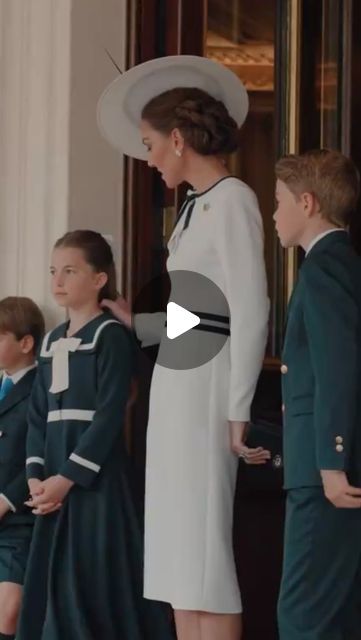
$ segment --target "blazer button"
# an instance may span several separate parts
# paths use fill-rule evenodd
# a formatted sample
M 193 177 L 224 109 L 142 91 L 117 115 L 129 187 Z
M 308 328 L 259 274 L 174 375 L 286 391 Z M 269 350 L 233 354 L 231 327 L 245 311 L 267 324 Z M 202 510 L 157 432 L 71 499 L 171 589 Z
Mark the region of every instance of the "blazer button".
M 288 370 L 288 369 L 287 365 L 283 364 L 282 364 L 280 368 L 280 370 L 283 375 L 287 374 Z
M 285 411 L 285 404 L 282 404 L 282 413 L 286 412 Z
M 343 437 L 339 436 L 336 436 L 335 440 L 336 442 L 336 444 L 343 444 Z
M 336 450 L 338 453 L 342 453 L 344 449 L 343 445 L 341 444 L 337 444 L 336 446 Z
M 0 430 L 0 438 L 3 437 L 4 434 L 3 431 Z

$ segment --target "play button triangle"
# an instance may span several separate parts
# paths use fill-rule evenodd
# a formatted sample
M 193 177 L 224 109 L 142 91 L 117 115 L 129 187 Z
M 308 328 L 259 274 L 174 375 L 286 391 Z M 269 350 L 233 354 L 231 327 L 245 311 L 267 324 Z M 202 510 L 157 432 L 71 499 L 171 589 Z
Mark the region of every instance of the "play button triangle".
M 182 335 L 196 326 L 200 323 L 200 318 L 196 315 L 190 312 L 183 307 L 171 301 L 167 306 L 167 337 L 172 340 Z

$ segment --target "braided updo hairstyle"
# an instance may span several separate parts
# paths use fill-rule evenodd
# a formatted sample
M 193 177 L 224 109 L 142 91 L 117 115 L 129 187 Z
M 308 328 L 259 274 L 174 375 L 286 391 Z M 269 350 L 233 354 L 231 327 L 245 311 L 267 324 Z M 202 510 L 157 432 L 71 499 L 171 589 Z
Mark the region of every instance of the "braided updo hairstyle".
M 142 111 L 142 119 L 149 123 L 152 128 L 164 134 L 169 135 L 173 129 L 178 128 L 187 144 L 196 152 L 201 155 L 225 155 L 233 153 L 239 146 L 239 129 L 237 124 L 221 101 L 217 100 L 201 89 L 179 87 L 164 92 L 149 101 Z

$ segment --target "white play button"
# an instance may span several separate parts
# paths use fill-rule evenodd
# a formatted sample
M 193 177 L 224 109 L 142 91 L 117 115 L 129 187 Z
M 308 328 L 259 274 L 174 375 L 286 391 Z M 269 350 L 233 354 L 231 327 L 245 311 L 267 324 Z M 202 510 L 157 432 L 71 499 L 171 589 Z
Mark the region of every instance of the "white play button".
M 167 306 L 167 337 L 172 340 L 187 332 L 199 324 L 200 324 L 200 318 L 196 315 L 190 312 L 183 307 L 171 301 Z
M 135 298 L 133 310 L 135 319 L 134 330 L 137 337 L 137 343 L 142 349 L 142 353 L 159 366 L 172 370 L 191 370 L 211 361 L 221 350 L 230 338 L 230 309 L 224 294 L 216 284 L 199 273 L 185 270 L 171 270 L 152 279 Z

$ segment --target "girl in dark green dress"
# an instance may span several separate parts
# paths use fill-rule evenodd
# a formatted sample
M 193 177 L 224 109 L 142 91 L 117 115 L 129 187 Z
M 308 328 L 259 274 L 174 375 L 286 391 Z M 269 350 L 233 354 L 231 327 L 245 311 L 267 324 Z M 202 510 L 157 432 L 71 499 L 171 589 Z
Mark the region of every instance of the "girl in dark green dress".
M 30 406 L 27 451 L 27 474 L 31 497 L 27 503 L 37 516 L 24 589 L 24 599 L 17 640 L 168 640 L 173 637 L 167 613 L 161 605 L 142 599 L 142 540 L 130 486 L 127 457 L 124 440 L 124 420 L 134 367 L 134 347 L 129 332 L 109 314 L 102 311 L 100 304 L 103 298 L 116 297 L 115 271 L 111 248 L 101 235 L 91 231 L 78 231 L 67 234 L 55 244 L 51 268 L 53 293 L 59 304 L 68 310 L 70 320 L 45 336 L 40 356 L 37 378 Z

